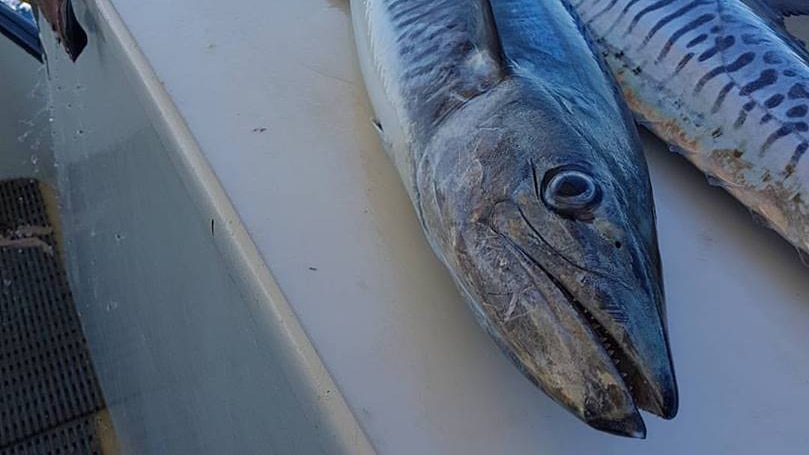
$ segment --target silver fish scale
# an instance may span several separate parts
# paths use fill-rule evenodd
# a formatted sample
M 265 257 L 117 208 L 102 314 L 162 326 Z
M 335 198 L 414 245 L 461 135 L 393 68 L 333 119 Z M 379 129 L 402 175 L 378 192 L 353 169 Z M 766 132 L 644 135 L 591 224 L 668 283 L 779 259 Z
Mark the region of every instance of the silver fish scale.
M 473 61 L 479 50 L 487 48 L 487 38 L 486 23 L 470 21 L 469 11 L 482 3 L 478 0 L 386 0 L 368 8 L 369 23 L 391 31 L 388 42 L 376 42 L 371 44 L 379 53 L 392 53 L 387 58 L 394 59 L 401 71 L 394 76 L 382 74 L 382 78 L 386 85 L 394 80 L 403 86 L 396 91 L 409 94 L 410 98 L 402 98 L 403 117 L 408 118 L 413 129 L 413 139 L 417 139 L 445 115 L 472 97 L 484 91 L 489 86 L 480 84 L 481 80 L 495 82 L 500 76 L 494 73 L 490 78 L 482 77 L 474 71 L 496 72 L 494 64 L 488 65 Z M 467 70 L 469 75 L 461 74 Z
M 809 160 L 802 159 L 809 146 L 809 71 L 805 55 L 766 20 L 756 15 L 739 0 L 571 0 L 573 8 L 601 49 L 637 118 L 712 177 L 752 210 L 760 214 L 781 234 L 802 250 L 809 251 L 809 212 L 804 195 L 809 177 Z

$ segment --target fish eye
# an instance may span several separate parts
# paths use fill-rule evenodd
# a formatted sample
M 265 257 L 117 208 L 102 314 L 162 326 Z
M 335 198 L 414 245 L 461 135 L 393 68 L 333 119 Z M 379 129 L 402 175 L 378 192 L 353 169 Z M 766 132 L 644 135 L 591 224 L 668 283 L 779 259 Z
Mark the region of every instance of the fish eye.
M 585 216 L 601 202 L 601 189 L 593 176 L 583 169 L 568 167 L 562 167 L 550 170 L 546 173 L 543 184 L 543 201 L 553 210 L 564 215 L 580 217 Z

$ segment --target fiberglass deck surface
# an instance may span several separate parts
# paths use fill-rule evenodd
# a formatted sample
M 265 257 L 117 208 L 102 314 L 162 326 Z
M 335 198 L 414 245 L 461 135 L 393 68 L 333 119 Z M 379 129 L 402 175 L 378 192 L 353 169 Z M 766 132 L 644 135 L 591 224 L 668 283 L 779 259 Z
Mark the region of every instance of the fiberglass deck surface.
M 355 60 L 349 19 L 342 1 L 308 0 L 293 2 L 244 1 L 226 5 L 219 0 L 113 1 L 116 7 L 175 102 L 323 360 L 375 447 L 383 453 L 536 453 L 550 454 L 803 453 L 809 444 L 809 279 L 794 250 L 772 232 L 755 225 L 747 211 L 721 190 L 707 186 L 704 176 L 645 134 L 657 204 L 672 343 L 681 394 L 680 416 L 669 423 L 647 415 L 648 440 L 627 440 L 597 433 L 567 414 L 525 380 L 478 327 L 445 272 L 429 250 L 400 181 L 381 150 L 369 120 L 371 115 Z

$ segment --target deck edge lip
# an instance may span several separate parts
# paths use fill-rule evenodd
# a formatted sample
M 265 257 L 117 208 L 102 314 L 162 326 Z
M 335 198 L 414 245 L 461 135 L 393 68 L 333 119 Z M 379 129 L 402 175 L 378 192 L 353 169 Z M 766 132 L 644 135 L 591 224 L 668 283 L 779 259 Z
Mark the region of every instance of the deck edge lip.
M 314 426 L 319 422 L 328 427 L 317 429 L 329 433 L 329 437 L 343 453 L 369 454 L 377 453 L 353 412 L 328 371 L 246 228 L 186 122 L 116 9 L 110 0 L 88 0 L 84 5 L 95 18 L 109 44 L 118 47 L 116 54 L 124 67 L 131 82 L 151 121 L 165 145 L 171 162 L 201 215 L 207 215 L 206 224 L 211 224 L 214 244 L 231 273 L 231 277 L 248 304 L 257 324 L 263 323 L 283 347 L 283 359 L 289 367 L 288 376 L 308 379 L 298 391 L 309 394 L 298 399 L 315 404 L 317 416 L 312 416 Z

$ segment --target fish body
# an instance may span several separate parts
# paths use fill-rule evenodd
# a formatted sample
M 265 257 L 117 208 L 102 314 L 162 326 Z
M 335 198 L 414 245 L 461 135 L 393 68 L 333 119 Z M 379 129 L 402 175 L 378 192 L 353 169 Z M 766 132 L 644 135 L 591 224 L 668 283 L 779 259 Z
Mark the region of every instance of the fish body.
M 637 119 L 729 192 L 803 253 L 809 252 L 809 160 L 804 157 L 809 147 L 809 69 L 805 50 L 781 28 L 779 13 L 756 0 L 630 0 L 565 0 L 603 53 Z M 775 4 L 787 9 L 793 4 L 805 9 L 807 5 L 793 0 L 778 0 Z
M 444 263 L 481 324 L 518 368 L 553 399 L 596 429 L 641 438 L 646 432 L 638 407 L 670 419 L 677 411 L 677 391 L 668 345 L 652 195 L 646 165 L 632 120 L 613 84 L 567 10 L 558 1 L 408 0 L 352 0 L 350 4 L 361 71 L 376 118 L 374 125 L 409 194 L 428 241 L 438 258 Z

